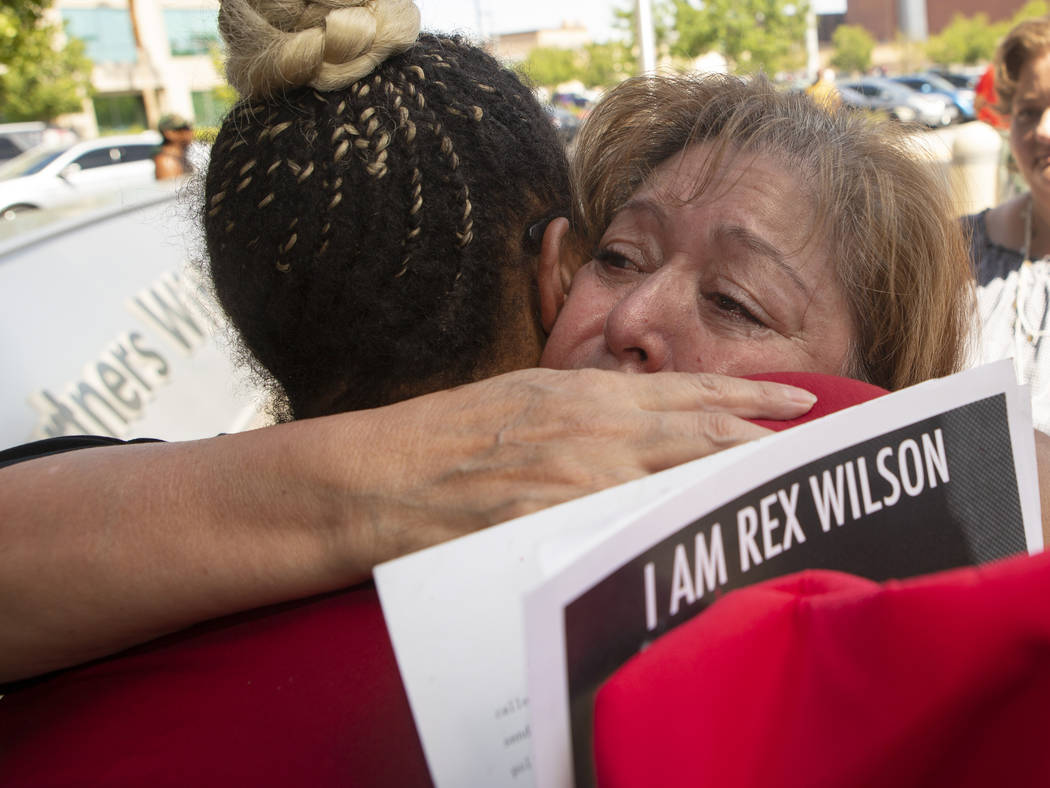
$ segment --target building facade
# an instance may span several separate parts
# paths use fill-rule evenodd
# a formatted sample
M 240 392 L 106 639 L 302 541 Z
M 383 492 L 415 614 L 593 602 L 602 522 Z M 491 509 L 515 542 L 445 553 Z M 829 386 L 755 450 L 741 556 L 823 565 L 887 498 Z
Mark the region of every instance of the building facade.
M 564 49 L 580 49 L 593 41 L 588 29 L 579 22 L 563 22 L 559 28 L 526 31 L 492 36 L 486 47 L 498 58 L 506 62 L 518 62 L 524 60 L 533 49 L 544 47 Z
M 215 125 L 226 109 L 229 101 L 221 89 L 226 85 L 220 73 L 220 42 L 217 23 L 219 0 L 56 0 L 55 9 L 69 34 L 85 41 L 88 56 L 94 63 L 92 78 L 95 95 L 82 126 L 94 122 L 99 129 L 108 130 L 154 127 L 162 113 L 175 112 L 195 120 L 198 125 Z
M 919 40 L 942 31 L 952 20 L 955 15 L 972 16 L 978 13 L 985 13 L 991 23 L 1009 19 L 1025 4 L 1025 0 L 848 0 L 845 23 L 864 27 L 880 42 L 891 42 L 895 40 L 899 32 Z

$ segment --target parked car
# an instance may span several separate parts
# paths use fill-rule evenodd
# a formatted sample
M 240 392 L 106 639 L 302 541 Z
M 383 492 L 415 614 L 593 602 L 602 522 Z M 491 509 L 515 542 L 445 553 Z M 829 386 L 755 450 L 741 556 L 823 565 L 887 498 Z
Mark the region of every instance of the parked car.
M 906 114 L 899 111 L 905 107 L 912 111 L 916 122 L 932 127 L 947 126 L 958 117 L 958 109 L 944 96 L 936 94 L 925 95 L 912 90 L 888 78 L 876 77 L 864 77 L 859 79 L 847 80 L 837 83 L 840 88 L 848 88 L 870 99 L 872 109 L 885 112 L 898 120 L 907 121 Z
M 107 137 L 58 146 L 38 146 L 0 165 L 0 219 L 10 219 L 20 212 L 48 207 L 57 207 L 92 198 L 105 193 L 124 191 L 149 184 L 155 179 L 153 156 L 162 139 L 157 132 L 147 132 L 139 135 Z
M 965 89 L 974 90 L 979 79 L 983 69 L 964 71 L 955 71 L 938 67 L 930 67 L 926 72 L 935 74 L 941 77 L 956 87 Z
M 0 123 L 0 163 L 5 162 L 39 145 L 58 146 L 72 144 L 79 139 L 76 133 L 68 129 L 39 122 Z
M 837 86 L 843 105 L 848 108 L 865 111 L 884 113 L 892 119 L 907 123 L 915 122 L 916 117 L 916 111 L 906 103 L 894 104 L 889 104 L 875 96 L 869 96 L 843 84 L 838 84 Z
M 546 109 L 557 132 L 559 137 L 566 146 L 572 143 L 581 125 L 581 120 L 577 115 L 561 106 L 547 104 Z
M 966 121 L 974 120 L 976 116 L 974 108 L 975 91 L 971 89 L 957 87 L 953 84 L 939 75 L 932 73 L 915 74 L 893 77 L 894 81 L 898 82 L 909 88 L 925 95 L 942 95 L 948 98 L 958 110 L 959 114 L 958 119 Z

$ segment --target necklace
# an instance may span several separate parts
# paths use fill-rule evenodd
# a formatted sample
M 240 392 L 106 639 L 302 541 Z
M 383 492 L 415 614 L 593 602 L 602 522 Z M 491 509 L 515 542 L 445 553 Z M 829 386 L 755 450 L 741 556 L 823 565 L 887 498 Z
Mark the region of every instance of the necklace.
M 1016 313 L 1015 328 L 1015 339 L 1018 344 L 1017 360 L 1020 361 L 1020 350 L 1025 340 L 1030 344 L 1034 344 L 1040 339 L 1050 335 L 1050 330 L 1036 328 L 1028 320 L 1024 294 L 1026 285 L 1026 279 L 1031 279 L 1034 275 L 1030 252 L 1032 238 L 1033 198 L 1030 193 L 1025 207 L 1024 226 L 1024 245 L 1022 249 L 1023 262 L 1018 270 L 1017 292 L 1014 304 Z

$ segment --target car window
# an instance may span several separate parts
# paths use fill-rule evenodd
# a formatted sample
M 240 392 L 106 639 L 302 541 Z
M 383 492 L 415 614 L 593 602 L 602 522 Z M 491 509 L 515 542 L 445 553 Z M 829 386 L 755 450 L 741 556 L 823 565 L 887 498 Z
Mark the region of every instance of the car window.
M 0 166 L 0 180 L 34 174 L 44 168 L 65 151 L 65 149 L 49 150 L 37 150 L 33 149 L 22 154 Z
M 0 137 L 0 160 L 6 160 L 14 157 L 18 155 L 22 152 L 22 148 L 17 145 L 13 140 L 7 137 Z
M 120 158 L 122 162 L 128 162 L 141 161 L 153 158 L 157 150 L 157 146 L 152 144 L 129 144 L 120 146 Z
M 115 147 L 89 151 L 77 157 L 73 163 L 79 165 L 81 169 L 85 170 L 115 164 L 120 162 L 120 149 Z
M 931 89 L 935 90 L 944 91 L 951 93 L 955 92 L 956 88 L 951 82 L 936 75 L 930 75 L 926 80 Z

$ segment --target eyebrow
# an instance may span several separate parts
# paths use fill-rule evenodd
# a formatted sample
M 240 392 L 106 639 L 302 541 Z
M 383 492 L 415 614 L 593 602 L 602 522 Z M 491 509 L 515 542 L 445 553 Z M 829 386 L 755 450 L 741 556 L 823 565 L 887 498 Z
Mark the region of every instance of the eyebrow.
M 632 198 L 626 202 L 623 207 L 615 213 L 643 211 L 650 214 L 662 225 L 666 224 L 667 220 L 667 216 L 661 205 L 656 201 L 643 197 L 641 198 Z
M 810 295 L 808 288 L 796 269 L 787 262 L 782 252 L 770 242 L 743 226 L 731 224 L 720 225 L 716 232 L 716 239 L 732 242 L 743 246 L 748 250 L 769 260 L 780 270 L 806 295 Z

